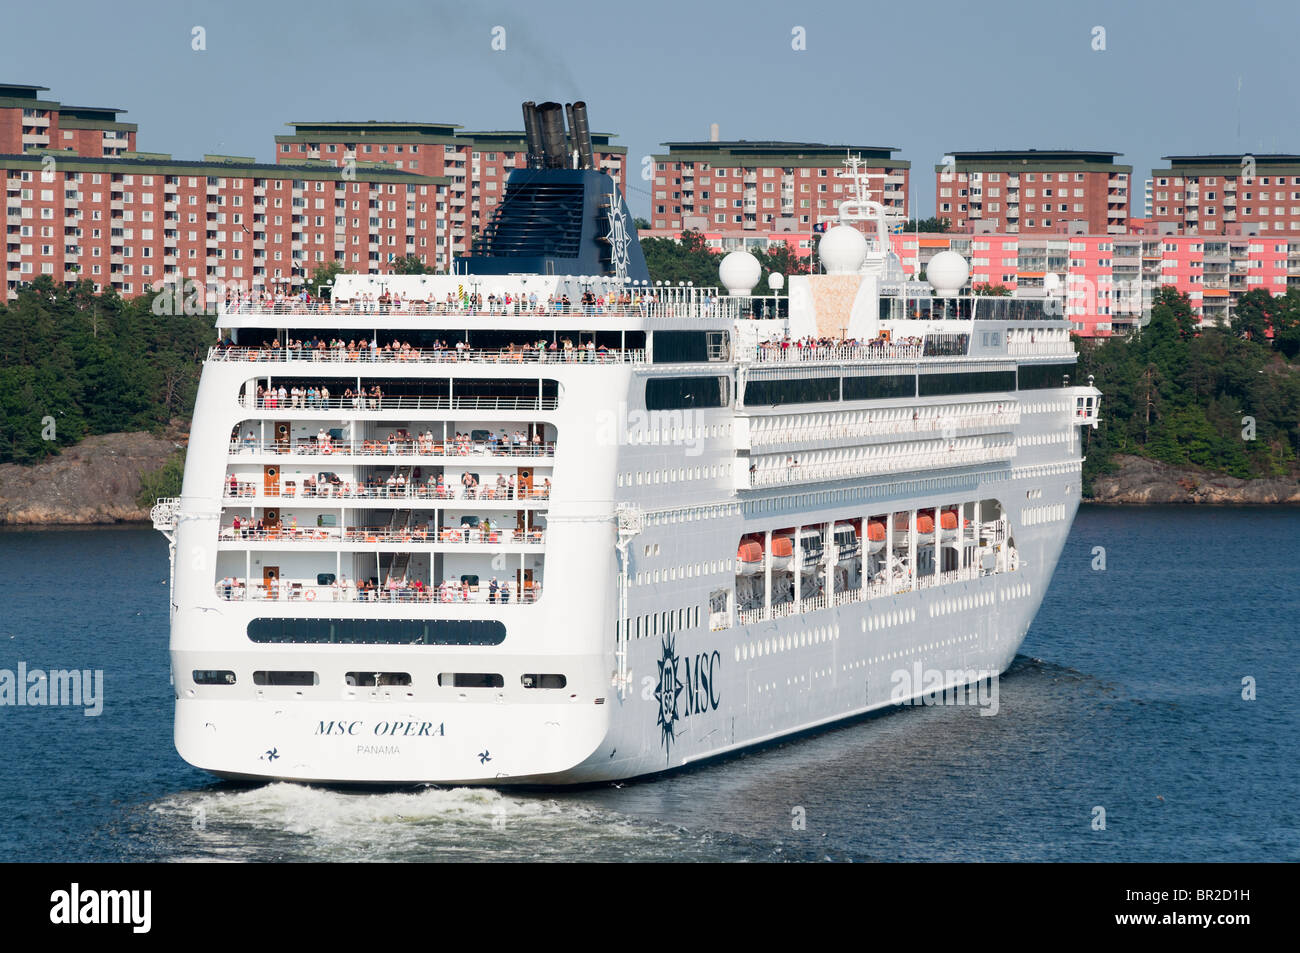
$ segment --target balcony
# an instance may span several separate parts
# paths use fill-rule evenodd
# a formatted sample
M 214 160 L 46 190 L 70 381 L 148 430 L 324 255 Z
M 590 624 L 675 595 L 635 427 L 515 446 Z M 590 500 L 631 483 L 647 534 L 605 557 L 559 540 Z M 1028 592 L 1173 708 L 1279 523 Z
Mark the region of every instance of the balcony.
M 354 582 L 325 586 L 287 582 L 275 584 L 256 583 L 249 588 L 242 579 L 232 579 L 229 585 L 219 583 L 213 588 L 217 598 L 224 601 L 327 603 L 331 602 L 401 604 L 462 604 L 493 605 L 531 604 L 541 600 L 542 585 L 526 584 L 521 591 L 518 585 L 508 580 L 502 583 L 494 599 L 489 586 L 466 587 L 450 584 L 434 587 L 408 584 L 359 592 Z
M 352 350 L 323 348 L 311 349 L 212 347 L 207 358 L 211 362 L 280 363 L 294 361 L 325 363 L 384 365 L 478 363 L 503 364 L 643 364 L 646 358 L 644 349 L 609 349 L 563 348 L 554 350 L 532 349 L 414 349 L 393 351 L 366 349 Z
M 1010 441 L 985 444 L 980 438 L 959 438 L 955 440 L 926 440 L 923 449 L 900 451 L 889 445 L 867 448 L 875 453 L 858 459 L 817 462 L 801 465 L 796 457 L 783 462 L 776 458 L 757 466 L 750 478 L 750 488 L 790 485 L 858 478 L 895 473 L 932 470 L 992 463 L 1009 463 L 1016 455 L 1016 445 Z

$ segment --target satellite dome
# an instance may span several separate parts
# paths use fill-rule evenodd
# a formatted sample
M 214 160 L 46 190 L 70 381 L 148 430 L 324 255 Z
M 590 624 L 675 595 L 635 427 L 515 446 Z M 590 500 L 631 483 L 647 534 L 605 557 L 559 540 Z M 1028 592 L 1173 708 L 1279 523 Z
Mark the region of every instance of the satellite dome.
M 726 254 L 719 266 L 719 278 L 730 294 L 748 296 L 761 277 L 761 267 L 756 257 L 747 251 L 739 250 Z
M 772 272 L 768 278 L 768 285 L 771 290 L 778 291 L 784 287 L 784 276 L 779 272 Z
M 943 297 L 952 297 L 958 294 L 968 279 L 970 271 L 967 261 L 958 253 L 950 250 L 944 250 L 935 255 L 925 267 L 926 277 L 936 296 Z
M 826 231 L 818 246 L 818 255 L 827 274 L 854 274 L 859 272 L 866 258 L 868 249 L 866 237 L 857 229 L 849 225 L 841 224 L 833 227 Z

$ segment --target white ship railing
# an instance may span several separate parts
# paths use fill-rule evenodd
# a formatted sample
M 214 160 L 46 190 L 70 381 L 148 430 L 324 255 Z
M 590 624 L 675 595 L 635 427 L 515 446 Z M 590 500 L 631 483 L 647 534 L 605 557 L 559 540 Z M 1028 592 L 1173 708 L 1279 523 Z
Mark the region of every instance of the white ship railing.
M 919 420 L 865 422 L 857 424 L 831 423 L 819 426 L 790 427 L 766 429 L 751 424 L 751 445 L 756 448 L 768 445 L 878 436 L 940 435 L 978 427 L 1011 427 L 1020 423 L 1020 408 L 1012 406 L 1003 411 L 984 414 L 953 414 Z
M 922 344 L 867 344 L 802 347 L 792 343 L 784 347 L 780 343 L 759 344 L 755 349 L 754 362 L 760 363 L 858 362 L 916 360 L 922 357 Z
M 258 584 L 248 587 L 241 581 L 237 580 L 231 584 L 219 583 L 213 588 L 217 598 L 223 601 L 287 602 L 308 604 L 338 602 L 396 604 L 492 604 L 509 605 L 520 604 L 520 595 L 517 584 L 507 584 L 498 589 L 496 601 L 492 600 L 489 586 L 483 583 L 466 593 L 461 585 L 416 589 L 411 584 L 399 589 L 376 588 L 360 594 L 354 584 L 321 586 L 281 582 L 273 585 Z M 540 600 L 542 586 L 536 585 L 523 589 L 522 605 L 533 604 Z
M 1009 461 L 1015 457 L 1016 449 L 1013 444 L 1003 446 L 945 450 L 932 452 L 903 454 L 879 458 L 802 465 L 797 463 L 758 468 L 752 476 L 751 487 L 761 487 L 840 479 L 906 471 L 938 469 L 982 463 Z
M 239 481 L 233 492 L 228 482 L 223 492 L 223 501 L 233 501 L 262 497 L 272 499 L 317 500 L 431 500 L 436 501 L 465 500 L 519 503 L 545 502 L 551 495 L 544 489 L 518 491 L 500 490 L 495 487 L 481 487 L 472 491 L 462 487 L 439 487 L 422 484 L 411 485 L 401 488 L 354 486 L 350 483 L 317 485 L 313 488 L 290 486 L 287 480 L 278 488 L 267 488 L 260 482 Z
M 558 406 L 558 399 L 553 397 L 456 397 L 426 396 L 342 397 L 332 396 L 327 399 L 305 400 L 301 409 L 312 410 L 341 409 L 374 410 L 497 410 L 520 411 L 553 410 Z M 259 398 L 242 395 L 239 403 L 246 408 L 292 410 L 288 397 L 284 402 L 268 397 Z
M 1074 343 L 1068 339 L 1064 341 L 1038 342 L 1008 342 L 1008 355 L 1013 356 L 1065 356 L 1074 357 L 1077 353 Z
M 628 364 L 645 362 L 645 349 L 622 349 L 618 350 L 577 348 L 515 350 L 483 349 L 441 349 L 417 348 L 387 352 L 368 348 L 352 350 L 337 348 L 286 348 L 228 347 L 217 346 L 210 349 L 207 359 L 212 362 L 230 362 L 281 363 L 293 361 L 306 361 L 314 363 L 343 363 L 397 365 L 408 364 L 490 363 L 499 364 Z
M 396 543 L 415 545 L 505 545 L 538 546 L 545 544 L 544 530 L 516 530 L 496 529 L 486 532 L 478 528 L 465 527 L 443 528 L 439 530 L 421 529 L 409 529 L 391 530 L 386 527 L 321 527 L 269 529 L 258 530 L 242 526 L 237 530 L 231 525 L 221 527 L 218 538 L 224 542 L 268 542 L 291 543 L 317 542 Z
M 770 616 L 762 606 L 738 609 L 737 614 L 737 625 L 749 625 L 819 610 L 828 607 L 825 592 L 801 600 L 772 604 Z M 912 590 L 910 579 L 898 575 L 893 581 L 877 582 L 835 592 L 830 604 L 836 607 L 904 594 Z M 916 589 L 928 589 L 1016 570 L 984 571 L 977 564 L 963 569 L 944 572 L 937 577 L 932 574 L 921 574 Z M 993 533 L 996 542 L 1003 542 L 1005 532 Z
M 342 455 L 377 457 L 408 456 L 453 458 L 462 461 L 469 457 L 553 460 L 555 456 L 554 442 L 540 447 L 524 446 L 493 450 L 476 449 L 467 452 L 453 444 L 450 448 L 438 440 L 431 447 L 408 441 L 396 442 L 364 440 L 355 448 L 351 443 L 331 438 L 328 443 L 318 443 L 314 437 L 298 437 L 296 444 L 241 439 L 231 441 L 229 453 L 267 453 L 281 455 L 337 456 Z
M 533 307 L 522 307 L 513 302 L 508 306 L 499 303 L 494 309 L 485 304 L 475 307 L 459 303 L 410 301 L 398 305 L 361 302 L 299 302 L 272 304 L 252 302 L 231 302 L 219 307 L 219 316 L 272 317 L 366 318 L 379 317 L 405 318 L 435 316 L 492 320 L 504 317 L 553 318 L 594 317 L 623 318 L 740 318 L 743 302 L 720 297 L 713 299 L 698 291 L 687 300 L 685 295 L 677 300 L 655 300 L 640 297 L 633 303 L 586 306 L 578 302 L 548 305 L 542 302 Z

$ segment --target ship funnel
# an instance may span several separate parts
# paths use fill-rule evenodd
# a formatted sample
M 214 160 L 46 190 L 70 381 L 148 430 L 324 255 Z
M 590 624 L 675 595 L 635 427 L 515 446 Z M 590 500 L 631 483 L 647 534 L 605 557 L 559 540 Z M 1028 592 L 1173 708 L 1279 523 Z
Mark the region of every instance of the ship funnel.
M 567 138 L 565 132 L 564 107 L 556 102 L 546 102 L 537 107 L 539 116 L 544 154 L 544 169 L 564 169 L 569 167 Z
M 570 115 L 570 134 L 576 145 L 579 155 L 579 169 L 595 169 L 592 141 L 588 123 L 586 104 L 583 100 L 572 104 Z
M 543 167 L 544 151 L 540 120 L 537 105 L 532 101 L 523 102 L 523 110 L 524 128 L 527 145 L 527 167 L 531 169 L 539 169 Z

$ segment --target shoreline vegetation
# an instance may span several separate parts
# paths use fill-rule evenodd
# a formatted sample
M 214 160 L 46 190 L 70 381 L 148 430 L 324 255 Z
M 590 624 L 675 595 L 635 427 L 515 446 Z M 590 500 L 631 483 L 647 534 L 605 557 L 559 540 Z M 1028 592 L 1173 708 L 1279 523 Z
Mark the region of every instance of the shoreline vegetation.
M 152 294 L 127 301 L 112 292 L 96 294 L 88 281 L 68 289 L 43 276 L 20 290 L 17 300 L 0 306 L 0 527 L 80 526 L 147 522 L 153 498 L 179 495 L 185 440 L 202 362 L 213 335 L 210 315 L 155 315 Z M 1078 383 L 1092 377 L 1103 395 L 1100 429 L 1083 429 L 1084 502 L 1110 504 L 1297 504 L 1300 494 L 1300 288 L 1278 296 L 1254 290 L 1240 297 L 1231 326 L 1198 328 L 1188 298 L 1167 287 L 1156 293 L 1150 323 L 1131 337 L 1079 341 Z M 652 275 L 665 281 L 716 269 L 716 255 L 704 246 L 651 238 L 645 242 Z

